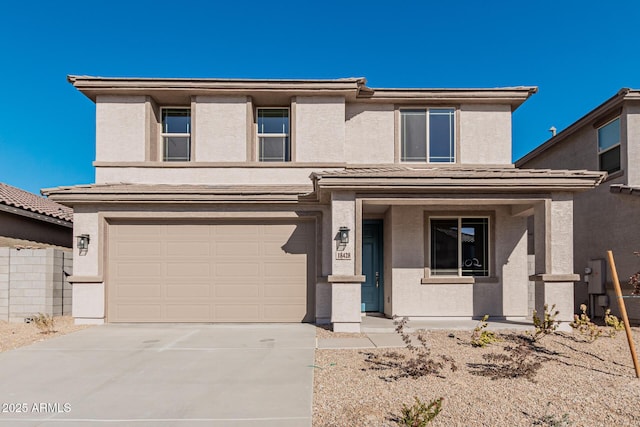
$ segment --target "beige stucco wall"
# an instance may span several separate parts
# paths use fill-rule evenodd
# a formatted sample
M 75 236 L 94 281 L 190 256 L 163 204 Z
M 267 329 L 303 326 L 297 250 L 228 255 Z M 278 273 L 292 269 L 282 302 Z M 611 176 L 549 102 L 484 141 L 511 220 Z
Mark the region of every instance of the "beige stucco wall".
M 512 141 L 511 128 L 511 110 L 509 105 L 476 105 L 462 104 L 458 113 L 460 150 L 459 157 L 462 164 L 511 164 Z
M 146 138 L 145 132 L 148 128 L 146 119 L 148 107 L 145 96 L 121 96 L 101 95 L 96 97 L 96 161 L 144 161 Z
M 390 266 L 386 265 L 386 273 L 385 278 L 390 277 L 393 300 L 391 314 L 413 317 L 460 317 L 464 318 L 479 317 L 487 313 L 493 317 L 522 318 L 527 317 L 528 289 L 526 218 L 511 216 L 509 206 L 482 206 L 482 212 L 493 212 L 491 226 L 493 230 L 490 251 L 494 260 L 493 280 L 471 284 L 464 283 L 446 284 L 421 284 L 421 280 L 424 276 L 425 258 L 425 211 L 442 210 L 444 215 L 451 210 L 445 207 L 431 208 L 416 206 L 392 206 L 386 216 L 385 226 L 391 226 L 390 237 L 390 253 L 385 247 L 385 256 L 391 256 Z M 474 215 L 474 208 L 455 206 L 456 212 L 467 211 L 470 215 Z M 385 287 L 385 301 L 387 296 L 387 283 Z
M 200 161 L 218 162 L 227 161 L 238 162 L 247 160 L 247 129 L 250 125 L 247 121 L 247 98 L 243 96 L 237 97 L 197 96 L 195 104 L 194 139 L 195 160 Z
M 624 165 L 627 175 L 627 184 L 633 186 L 640 186 L 640 104 L 634 104 L 628 103 L 625 108 L 626 127 L 621 131 L 628 137 L 622 141 L 627 142 L 626 159 Z
M 302 167 L 287 167 L 283 168 L 265 167 L 251 167 L 247 168 L 239 167 L 199 167 L 195 168 L 175 167 L 160 167 L 156 168 L 140 167 L 104 167 L 96 169 L 96 183 L 112 183 L 117 182 L 151 184 L 161 183 L 168 184 L 188 184 L 229 185 L 312 185 L 309 176 L 318 168 Z M 336 168 L 326 167 L 321 170 L 336 170 Z
M 344 162 L 345 120 L 345 99 L 341 97 L 307 97 L 297 96 L 295 100 L 295 121 L 294 125 L 295 137 L 295 160 L 303 162 Z
M 350 163 L 363 164 L 390 164 L 394 162 L 394 106 L 390 104 L 357 104 L 351 103 L 346 105 L 346 125 L 345 160 Z

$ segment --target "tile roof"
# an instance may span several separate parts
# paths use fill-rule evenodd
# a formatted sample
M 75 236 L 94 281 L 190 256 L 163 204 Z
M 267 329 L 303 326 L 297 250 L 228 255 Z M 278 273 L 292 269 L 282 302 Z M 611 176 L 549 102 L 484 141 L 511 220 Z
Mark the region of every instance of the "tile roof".
M 337 171 L 326 171 L 313 174 L 319 177 L 381 177 L 450 178 L 548 178 L 560 178 L 583 177 L 604 178 L 604 173 L 595 171 L 579 170 L 530 169 L 523 169 L 511 167 L 461 167 L 457 166 L 421 167 L 397 166 L 366 168 L 349 168 Z
M 8 206 L 17 208 L 69 222 L 73 222 L 73 209 L 26 191 L 0 182 L 0 203 Z
M 17 249 L 40 249 L 51 248 L 65 250 L 69 250 L 70 248 L 65 247 L 51 244 L 16 238 L 8 237 L 4 236 L 0 236 L 0 247 L 7 247 Z

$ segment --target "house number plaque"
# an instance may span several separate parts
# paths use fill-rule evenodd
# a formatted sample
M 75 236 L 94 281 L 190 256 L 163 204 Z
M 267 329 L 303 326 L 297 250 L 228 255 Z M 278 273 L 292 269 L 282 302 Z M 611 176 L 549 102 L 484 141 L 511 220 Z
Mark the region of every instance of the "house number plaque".
M 351 252 L 336 251 L 336 260 L 351 260 Z

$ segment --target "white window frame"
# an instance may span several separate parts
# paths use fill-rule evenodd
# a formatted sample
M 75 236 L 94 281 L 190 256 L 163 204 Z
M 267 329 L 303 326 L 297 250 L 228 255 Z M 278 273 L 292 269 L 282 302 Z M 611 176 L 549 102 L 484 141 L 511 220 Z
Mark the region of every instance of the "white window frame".
M 458 158 L 457 147 L 458 131 L 457 133 L 458 110 L 456 107 L 450 106 L 417 107 L 412 107 L 406 106 L 399 109 L 400 132 L 399 133 L 399 159 L 401 163 L 417 163 L 422 164 L 426 163 L 431 164 L 455 164 Z M 430 161 L 430 110 L 452 110 L 453 114 L 453 160 L 445 162 L 434 162 Z M 402 117 L 403 111 L 417 111 L 419 110 L 425 112 L 426 118 L 426 136 L 425 140 L 426 148 L 426 158 L 423 160 L 403 160 L 403 150 L 404 140 Z
M 429 216 L 428 221 L 428 233 L 427 233 L 429 253 L 428 261 L 429 271 L 430 278 L 456 278 L 467 277 L 482 278 L 491 277 L 492 273 L 492 232 L 491 234 L 492 225 L 491 216 L 485 215 L 445 215 L 441 216 Z M 487 219 L 487 252 L 486 256 L 487 274 L 480 276 L 463 276 L 462 267 L 463 262 L 462 257 L 462 219 Z M 434 274 L 435 267 L 432 264 L 432 257 L 434 256 L 432 244 L 432 220 L 457 220 L 458 224 L 458 237 L 457 258 L 458 269 L 457 274 L 453 275 L 438 274 Z
M 162 146 L 160 156 L 162 161 L 165 162 L 191 161 L 192 157 L 192 143 L 191 138 L 192 122 L 191 124 L 192 116 L 192 110 L 190 107 L 178 106 L 163 106 L 160 110 L 161 142 Z M 189 110 L 189 118 L 188 133 L 177 133 L 165 132 L 163 114 L 164 110 Z M 169 138 L 170 137 L 185 137 L 189 138 L 189 158 L 185 160 L 166 160 L 166 152 L 167 150 L 165 142 L 165 138 Z
M 615 149 L 615 148 L 621 147 L 621 135 L 619 138 L 617 143 L 603 150 L 600 149 L 600 130 L 618 120 L 619 134 L 621 134 L 621 127 L 620 115 L 603 124 L 596 129 L 597 142 L 598 162 L 598 170 L 604 171 L 601 167 L 601 156 L 606 153 Z M 621 148 L 620 148 L 619 159 L 619 166 L 618 170 L 609 173 L 615 173 L 622 170 Z
M 287 138 L 288 146 L 289 160 L 283 160 L 280 162 L 291 162 L 293 157 L 292 152 L 291 129 L 291 107 L 256 107 L 256 126 L 257 130 L 256 151 L 256 158 L 259 162 L 270 163 L 276 162 L 278 161 L 262 160 L 261 159 L 260 151 L 262 146 L 260 142 L 260 138 Z M 259 110 L 286 110 L 289 127 L 289 133 L 261 133 L 258 125 L 259 117 Z M 286 150 L 282 151 L 286 153 Z

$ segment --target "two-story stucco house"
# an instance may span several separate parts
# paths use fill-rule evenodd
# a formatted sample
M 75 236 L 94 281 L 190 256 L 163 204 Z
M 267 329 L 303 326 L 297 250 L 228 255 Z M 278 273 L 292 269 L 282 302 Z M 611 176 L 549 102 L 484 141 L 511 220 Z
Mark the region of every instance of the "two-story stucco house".
M 359 331 L 363 312 L 424 318 L 470 318 L 486 314 L 507 319 L 524 319 L 528 314 L 527 217 L 536 217 L 536 304 L 556 303 L 565 321 L 573 315 L 573 213 L 573 193 L 598 186 L 605 173 L 582 171 L 545 171 L 516 169 L 511 162 L 511 114 L 537 89 L 533 87 L 478 89 L 371 89 L 362 78 L 327 80 L 251 80 L 117 78 L 69 76 L 69 81 L 96 104 L 96 184 L 45 190 L 51 199 L 74 207 L 75 236 L 88 235 L 88 248 L 74 251 L 74 316 L 78 322 L 331 322 L 335 331 Z
M 621 89 L 618 93 L 516 162 L 517 167 L 537 168 L 589 169 L 607 171 L 608 175 L 604 184 L 593 190 L 576 195 L 574 202 L 574 272 L 582 274 L 592 268 L 595 260 L 606 260 L 606 250 L 613 250 L 619 276 L 622 281 L 640 269 L 640 259 L 632 254 L 640 249 L 640 132 L 640 90 Z M 576 306 L 588 301 L 589 284 L 583 281 L 576 283 L 575 296 Z M 628 302 L 629 317 L 640 320 L 640 302 Z M 599 279 L 588 273 L 585 278 L 592 283 L 592 292 L 603 293 L 607 291 L 593 290 L 593 282 Z M 602 276 L 610 287 L 610 270 L 605 266 Z M 602 311 L 591 297 L 590 305 L 597 315 L 601 315 Z M 615 310 L 616 305 L 610 297 L 610 303 Z

